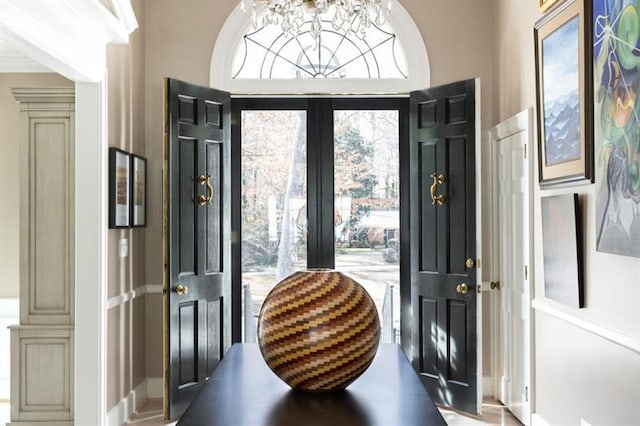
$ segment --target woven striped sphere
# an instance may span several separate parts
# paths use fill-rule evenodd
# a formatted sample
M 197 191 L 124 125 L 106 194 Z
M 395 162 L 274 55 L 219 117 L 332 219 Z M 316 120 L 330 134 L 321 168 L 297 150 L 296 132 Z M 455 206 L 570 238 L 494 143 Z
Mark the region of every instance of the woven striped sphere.
M 309 270 L 294 273 L 277 284 L 267 296 L 262 306 L 258 321 L 258 343 L 266 363 L 277 376 L 294 389 L 309 391 L 330 391 L 344 389 L 365 371 L 372 361 L 377 350 L 380 336 L 380 324 L 373 300 L 362 286 L 344 274 L 331 270 Z

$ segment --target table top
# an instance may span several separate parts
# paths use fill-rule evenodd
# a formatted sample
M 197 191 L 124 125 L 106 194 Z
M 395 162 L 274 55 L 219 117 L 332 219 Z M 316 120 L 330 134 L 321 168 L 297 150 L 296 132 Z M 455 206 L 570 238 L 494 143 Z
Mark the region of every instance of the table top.
M 273 374 L 264 361 L 256 344 L 234 344 L 178 422 L 179 426 L 317 426 L 321 425 L 340 426 L 402 426 L 447 425 L 434 404 L 399 346 L 391 344 L 381 344 L 371 365 L 360 377 L 343 391 L 328 393 L 307 393 L 293 390 Z

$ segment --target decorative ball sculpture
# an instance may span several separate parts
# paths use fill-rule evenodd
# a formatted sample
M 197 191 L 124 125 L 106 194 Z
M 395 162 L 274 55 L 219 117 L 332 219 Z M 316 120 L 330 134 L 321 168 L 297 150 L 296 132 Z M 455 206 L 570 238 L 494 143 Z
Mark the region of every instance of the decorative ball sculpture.
M 258 344 L 268 366 L 277 376 L 294 389 L 306 391 L 330 391 L 344 389 L 364 372 L 372 362 L 378 347 L 380 336 L 380 323 L 373 300 L 363 287 L 351 278 L 337 271 L 324 269 L 297 272 L 285 278 L 274 287 L 264 300 L 258 320 Z

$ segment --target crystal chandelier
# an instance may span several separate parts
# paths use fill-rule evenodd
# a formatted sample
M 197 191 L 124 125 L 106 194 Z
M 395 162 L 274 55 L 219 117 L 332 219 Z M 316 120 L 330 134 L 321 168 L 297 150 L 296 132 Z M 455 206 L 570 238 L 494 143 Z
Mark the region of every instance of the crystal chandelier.
M 379 26 L 383 25 L 390 12 L 392 0 L 241 0 L 241 7 L 244 12 L 250 11 L 254 28 L 269 25 L 280 25 L 284 34 L 288 36 L 295 36 L 299 34 L 303 25 L 311 15 L 311 34 L 317 41 L 322 30 L 321 20 L 330 21 L 334 30 L 346 33 L 352 31 L 359 35 L 364 37 L 368 28 L 374 23 Z

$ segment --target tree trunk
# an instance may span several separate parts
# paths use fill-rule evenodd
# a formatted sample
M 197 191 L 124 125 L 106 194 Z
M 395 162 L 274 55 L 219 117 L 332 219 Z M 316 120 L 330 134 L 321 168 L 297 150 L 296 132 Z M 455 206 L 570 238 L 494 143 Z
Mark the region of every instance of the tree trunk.
M 284 200 L 282 224 L 278 254 L 276 280 L 279 281 L 294 272 L 294 263 L 296 259 L 295 245 L 296 231 L 296 216 L 298 211 L 297 207 L 292 203 L 292 199 L 301 197 L 304 193 L 303 189 L 306 154 L 306 120 L 301 115 L 298 121 L 294 151 L 291 162 L 287 181 L 287 185 Z

